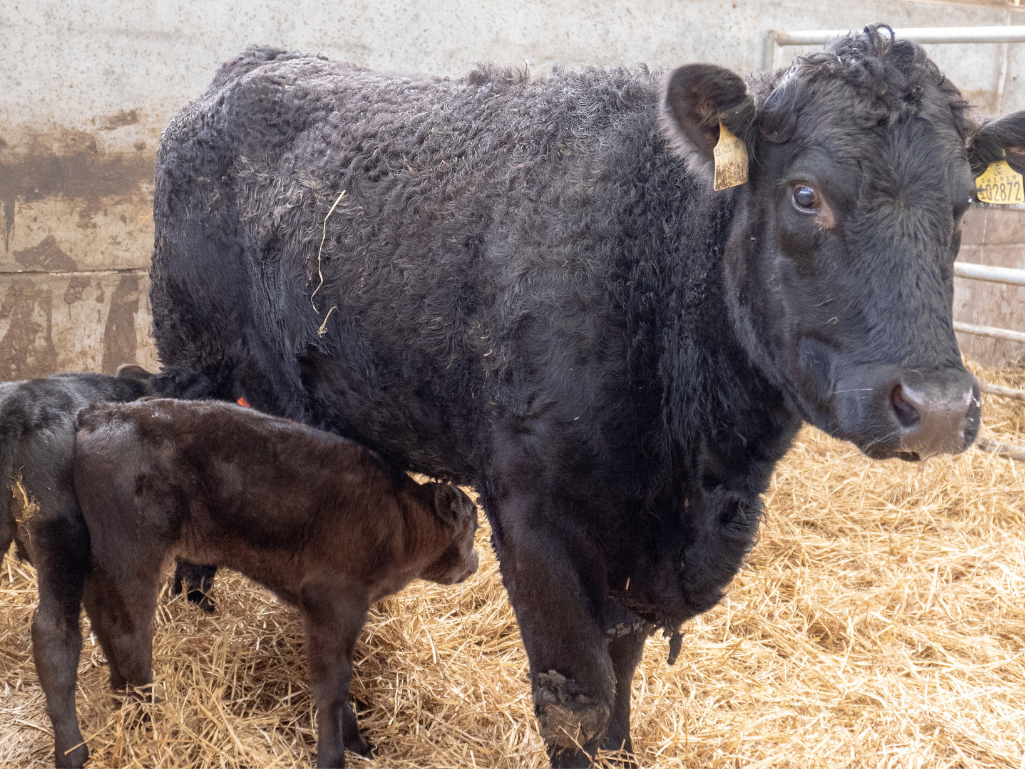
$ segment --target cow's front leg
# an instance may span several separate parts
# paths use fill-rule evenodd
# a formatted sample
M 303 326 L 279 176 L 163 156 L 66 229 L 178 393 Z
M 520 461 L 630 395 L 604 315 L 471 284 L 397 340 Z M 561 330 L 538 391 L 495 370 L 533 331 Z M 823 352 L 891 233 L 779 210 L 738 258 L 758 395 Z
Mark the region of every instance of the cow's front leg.
M 502 533 L 500 564 L 504 582 L 513 605 L 530 663 L 535 711 L 553 766 L 588 766 L 607 729 L 615 698 L 614 670 L 599 612 L 604 592 L 603 568 L 587 542 L 569 527 L 560 525 L 550 512 L 524 501 L 506 501 L 499 505 Z

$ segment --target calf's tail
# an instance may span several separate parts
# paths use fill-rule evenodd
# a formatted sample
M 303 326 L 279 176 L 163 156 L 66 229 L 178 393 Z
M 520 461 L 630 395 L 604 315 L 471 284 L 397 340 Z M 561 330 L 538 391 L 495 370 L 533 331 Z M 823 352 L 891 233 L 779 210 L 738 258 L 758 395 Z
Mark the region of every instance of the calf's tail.
M 21 427 L 6 408 L 0 414 L 0 566 L 17 533 L 17 522 L 12 508 L 14 473 L 14 454 L 16 445 L 21 433 Z

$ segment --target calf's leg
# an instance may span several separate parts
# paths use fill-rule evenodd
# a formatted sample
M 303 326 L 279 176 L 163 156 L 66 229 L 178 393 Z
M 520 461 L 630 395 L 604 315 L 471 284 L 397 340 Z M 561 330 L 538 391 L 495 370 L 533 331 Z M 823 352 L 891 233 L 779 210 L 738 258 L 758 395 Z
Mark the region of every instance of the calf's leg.
M 367 756 L 372 749 L 359 732 L 349 698 L 354 647 L 365 620 L 368 607 L 366 587 L 336 581 L 305 585 L 300 593 L 306 636 L 306 651 L 310 672 L 311 688 L 317 711 L 317 767 L 345 767 L 345 748 Z
M 87 612 L 110 664 L 111 687 L 115 692 L 129 687 L 144 687 L 152 683 L 152 642 L 154 630 L 153 619 L 155 613 L 160 569 L 163 553 L 142 551 L 132 561 L 115 570 L 109 569 L 107 564 L 97 560 L 94 550 L 93 577 L 87 584 L 84 598 Z
M 500 563 L 503 579 L 516 614 L 530 663 L 536 716 L 554 767 L 589 766 L 609 724 L 615 693 L 615 674 L 605 635 L 595 609 L 603 599 L 604 587 L 592 578 L 603 573 L 599 563 L 590 556 L 587 544 L 576 537 L 572 531 L 556 525 L 558 512 L 540 509 L 544 503 L 526 496 L 499 501 L 496 511 L 503 529 Z
M 89 535 L 73 504 L 67 514 L 34 525 L 32 535 L 38 582 L 39 603 L 38 610 L 32 621 L 32 643 L 35 666 L 46 700 L 46 709 L 54 730 L 55 767 L 81 767 L 89 755 L 79 727 L 75 704 L 77 673 L 82 643 L 79 620 L 83 590 L 89 567 Z
M 197 604 L 205 613 L 212 613 L 215 607 L 209 596 L 218 567 L 214 565 L 198 565 L 177 557 L 175 561 L 176 566 L 171 588 L 170 595 L 178 595 L 184 593 L 187 601 Z
M 0 505 L 0 564 L 1 566 L 8 550 L 16 535 L 16 523 L 6 506 Z M 5 493 L 0 488 L 0 494 Z

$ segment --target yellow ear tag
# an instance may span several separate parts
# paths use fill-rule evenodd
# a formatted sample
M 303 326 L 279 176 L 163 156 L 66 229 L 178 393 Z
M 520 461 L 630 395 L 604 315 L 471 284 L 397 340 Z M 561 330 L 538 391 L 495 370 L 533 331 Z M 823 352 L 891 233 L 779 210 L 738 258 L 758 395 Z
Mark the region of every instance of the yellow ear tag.
M 720 138 L 713 151 L 714 157 L 714 190 L 719 191 L 747 183 L 749 160 L 746 144 L 720 123 Z
M 992 204 L 1020 204 L 1025 203 L 1025 186 L 1022 175 L 1013 170 L 1005 159 L 990 164 L 984 173 L 976 178 L 977 190 L 976 194 L 979 201 Z

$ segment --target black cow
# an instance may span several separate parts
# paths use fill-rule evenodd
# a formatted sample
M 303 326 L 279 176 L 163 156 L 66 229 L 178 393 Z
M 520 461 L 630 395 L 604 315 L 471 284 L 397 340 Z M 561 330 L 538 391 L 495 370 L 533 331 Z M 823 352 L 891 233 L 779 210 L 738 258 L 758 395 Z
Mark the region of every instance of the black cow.
M 357 438 L 401 466 L 474 485 L 480 492 L 530 661 L 536 714 L 554 764 L 584 764 L 598 747 L 629 748 L 630 683 L 647 635 L 661 627 L 678 650 L 681 622 L 716 605 L 755 538 L 770 474 L 804 420 L 854 443 L 870 456 L 911 458 L 966 449 L 977 434 L 980 411 L 977 383 L 962 365 L 952 326 L 952 267 L 976 174 L 1007 151 L 1017 165 L 1025 138 L 1025 112 L 980 126 L 959 92 L 915 44 L 871 27 L 748 85 L 725 68 L 695 63 L 670 73 L 593 69 L 537 77 L 482 67 L 463 79 L 386 75 L 312 56 L 254 47 L 221 68 L 207 92 L 175 117 L 163 135 L 158 159 L 151 296 L 157 345 L 168 367 L 210 375 L 220 398 L 246 397 L 256 407 Z M 722 126 L 741 139 L 751 159 L 747 184 L 713 192 L 712 159 Z

